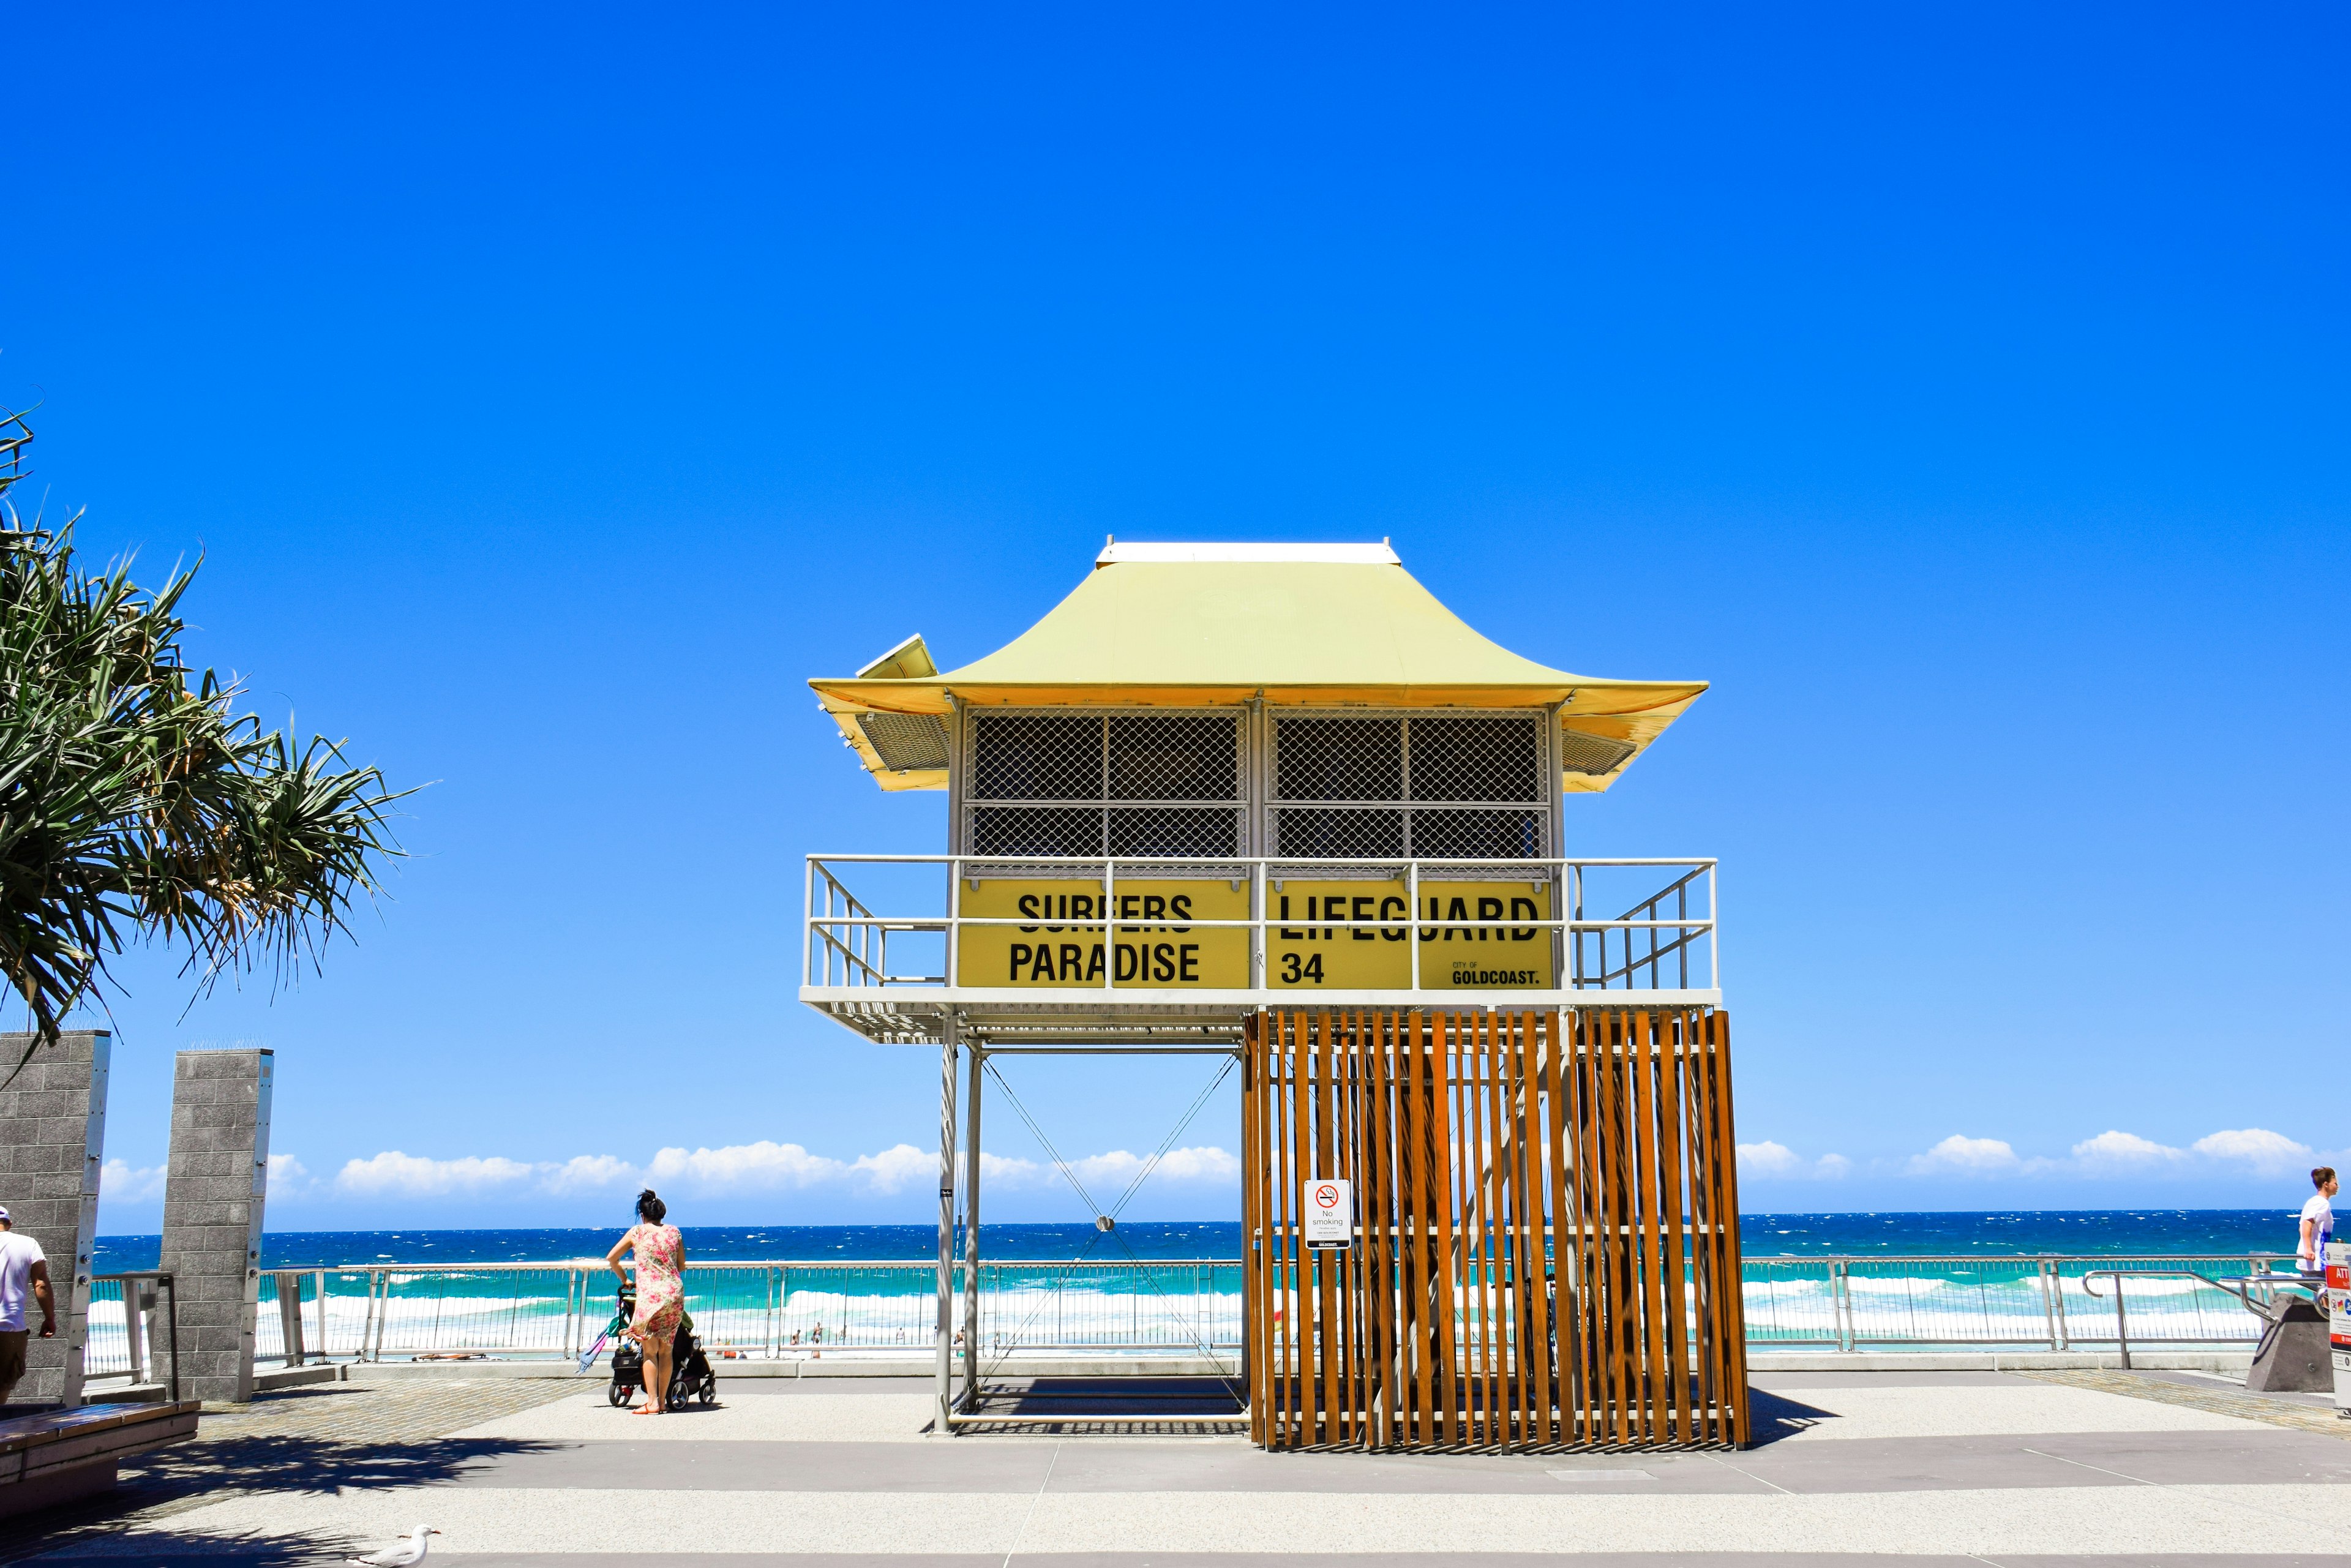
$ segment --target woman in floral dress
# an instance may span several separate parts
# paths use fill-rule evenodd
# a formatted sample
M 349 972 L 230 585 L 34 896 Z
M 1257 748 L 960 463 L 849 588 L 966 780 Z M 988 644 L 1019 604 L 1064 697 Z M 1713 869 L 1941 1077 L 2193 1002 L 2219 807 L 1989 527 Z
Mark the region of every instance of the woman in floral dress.
M 664 1413 L 671 1369 L 673 1337 L 684 1313 L 683 1270 L 685 1254 L 679 1229 L 664 1223 L 665 1206 L 651 1188 L 641 1191 L 635 1205 L 640 1220 L 608 1254 L 607 1262 L 625 1285 L 629 1277 L 620 1259 L 633 1247 L 636 1265 L 634 1317 L 624 1335 L 637 1341 L 643 1354 L 643 1386 L 649 1402 L 634 1414 L 645 1415 Z

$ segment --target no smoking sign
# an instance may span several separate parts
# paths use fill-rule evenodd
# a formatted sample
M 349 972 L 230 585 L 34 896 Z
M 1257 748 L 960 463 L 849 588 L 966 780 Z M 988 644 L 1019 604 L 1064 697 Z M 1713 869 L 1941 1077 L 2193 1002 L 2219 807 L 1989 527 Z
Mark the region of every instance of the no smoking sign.
M 1351 1182 L 1334 1179 L 1314 1179 L 1304 1184 L 1301 1208 L 1304 1218 L 1302 1228 L 1305 1244 L 1311 1249 L 1345 1249 L 1351 1244 L 1353 1215 Z

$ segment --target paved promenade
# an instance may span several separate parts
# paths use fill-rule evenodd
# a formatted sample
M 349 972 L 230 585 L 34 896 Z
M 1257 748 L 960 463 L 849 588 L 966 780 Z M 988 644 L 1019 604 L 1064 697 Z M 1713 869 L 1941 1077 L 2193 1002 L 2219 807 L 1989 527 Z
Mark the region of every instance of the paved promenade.
M 752 1568 L 759 1557 L 911 1568 L 1000 1568 L 1013 1558 L 1137 1568 L 1250 1568 L 1301 1554 L 1403 1565 L 1451 1556 L 1604 1558 L 1661 1568 L 1773 1568 L 1821 1558 L 1855 1567 L 1875 1558 L 2024 1565 L 2351 1561 L 2351 1429 L 2319 1399 L 2265 1399 L 2193 1375 L 1932 1373 L 1764 1373 L 1756 1403 L 1768 1439 L 1745 1453 L 1395 1457 L 1340 1453 L 1263 1455 L 1233 1436 L 926 1436 L 927 1387 L 893 1380 L 723 1381 L 721 1407 L 647 1420 L 609 1408 L 597 1381 L 388 1378 L 264 1396 L 246 1414 L 205 1417 L 205 1436 L 131 1475 L 117 1500 L 0 1538 L 0 1558 L 295 1568 L 377 1545 L 423 1521 L 452 1568 L 608 1568 L 645 1557 L 687 1568 Z

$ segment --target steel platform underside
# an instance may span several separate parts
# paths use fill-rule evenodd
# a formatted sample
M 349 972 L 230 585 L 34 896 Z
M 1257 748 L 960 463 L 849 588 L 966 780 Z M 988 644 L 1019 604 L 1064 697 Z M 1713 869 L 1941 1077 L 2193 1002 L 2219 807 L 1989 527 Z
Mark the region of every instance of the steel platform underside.
M 989 1050 L 1028 1047 L 1151 1051 L 1228 1051 L 1238 1048 L 1245 1018 L 1265 1009 L 1475 1011 L 1541 1011 L 1595 1007 L 1671 1010 L 1719 1008 L 1722 995 L 1716 989 L 1382 990 L 1155 990 L 1127 988 L 1098 995 L 1048 994 L 1020 988 L 929 988 L 888 996 L 872 988 L 801 988 L 800 1001 L 876 1044 L 935 1046 L 946 1042 L 951 1023 L 956 1040 Z

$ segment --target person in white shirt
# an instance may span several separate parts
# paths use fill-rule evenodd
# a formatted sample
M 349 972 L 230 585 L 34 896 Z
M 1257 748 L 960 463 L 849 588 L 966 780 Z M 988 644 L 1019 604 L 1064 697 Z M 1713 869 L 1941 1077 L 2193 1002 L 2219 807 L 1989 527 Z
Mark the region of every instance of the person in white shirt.
M 2340 1188 L 2334 1168 L 2321 1166 L 2310 1172 L 2315 1193 L 2304 1204 L 2300 1213 L 2297 1256 L 2300 1269 L 2304 1272 L 2318 1272 L 2325 1268 L 2325 1246 L 2331 1239 L 2334 1217 L 2330 1199 Z
M 35 1239 L 15 1232 L 7 1209 L 0 1207 L 0 1406 L 5 1406 L 25 1373 L 29 1335 L 25 1307 L 28 1297 L 38 1303 L 42 1315 L 41 1338 L 54 1337 L 56 1331 L 55 1301 L 44 1252 Z

